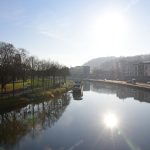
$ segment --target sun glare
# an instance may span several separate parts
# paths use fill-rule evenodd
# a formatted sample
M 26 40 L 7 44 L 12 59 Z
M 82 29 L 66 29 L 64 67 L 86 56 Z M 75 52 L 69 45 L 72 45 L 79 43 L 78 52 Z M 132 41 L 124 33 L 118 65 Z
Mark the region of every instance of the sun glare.
M 116 115 L 112 113 L 109 113 L 105 114 L 103 119 L 104 123 L 104 125 L 108 128 L 113 129 L 117 127 L 118 125 L 118 119 Z
M 105 13 L 101 15 L 96 17 L 95 20 L 94 24 L 93 31 L 94 42 L 97 47 L 99 46 L 101 49 L 105 50 L 116 49 L 121 46 L 127 33 L 127 23 L 125 18 L 123 14 L 118 12 L 108 12 L 110 13 Z
M 107 35 L 111 36 L 115 36 L 116 34 L 120 34 L 120 30 L 122 32 L 125 26 L 125 21 L 122 15 L 118 13 L 114 12 L 110 12 L 112 13 L 108 13 L 104 14 L 98 18 L 97 19 L 95 26 L 95 30 L 100 31 L 98 32 L 102 32 L 100 33 L 104 35 L 103 36 Z

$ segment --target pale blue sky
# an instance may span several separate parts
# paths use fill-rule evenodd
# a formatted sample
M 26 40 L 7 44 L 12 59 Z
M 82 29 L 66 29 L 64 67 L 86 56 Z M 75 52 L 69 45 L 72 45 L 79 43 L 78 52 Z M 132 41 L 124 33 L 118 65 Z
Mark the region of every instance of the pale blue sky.
M 150 0 L 0 0 L 0 41 L 10 42 L 19 48 L 21 47 L 27 49 L 31 54 L 41 58 L 43 58 L 55 60 L 70 67 L 71 66 L 81 65 L 85 62 L 93 58 L 107 56 L 124 56 L 150 53 Z

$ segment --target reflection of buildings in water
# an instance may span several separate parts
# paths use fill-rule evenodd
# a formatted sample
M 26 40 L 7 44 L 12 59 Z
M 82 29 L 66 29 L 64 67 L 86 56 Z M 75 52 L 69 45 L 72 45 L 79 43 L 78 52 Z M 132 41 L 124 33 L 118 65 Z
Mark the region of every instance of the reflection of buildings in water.
M 0 115 L 0 145 L 1 145 L 6 149 L 11 149 L 15 144 L 19 142 L 20 139 L 28 133 L 32 136 L 30 137 L 34 137 L 42 131 L 42 130 L 47 128 L 53 126 L 55 122 L 59 120 L 59 119 L 62 115 L 68 105 L 70 101 L 70 96 L 69 94 L 65 94 L 59 99 L 47 101 L 37 104 L 30 104 L 25 107 L 20 109 L 21 110 L 14 110 L 8 113 L 4 113 Z
M 123 99 L 130 98 L 128 97 L 133 97 L 134 93 L 136 92 L 135 89 L 133 89 L 126 87 L 121 87 L 121 86 L 117 89 L 116 93 L 118 98 Z
M 90 91 L 90 82 L 84 82 L 83 87 L 83 91 Z
M 112 85 L 100 83 L 94 83 L 93 85 L 92 83 L 91 90 L 99 93 L 113 94 L 117 93 L 116 92 L 116 90 L 117 86 L 113 86 L 112 88 Z
M 73 99 L 76 100 L 83 100 L 83 92 L 75 92 L 71 93 L 73 94 Z
M 92 88 L 90 89 L 99 93 L 115 94 L 116 94 L 118 98 L 122 99 L 126 99 L 127 98 L 132 97 L 136 100 L 143 102 L 147 102 L 150 103 L 150 92 L 145 90 L 132 88 L 127 87 L 123 86 L 115 85 L 104 84 L 98 83 L 94 83 Z
M 124 99 L 130 97 L 132 97 L 136 100 L 138 100 L 142 102 L 142 101 L 145 102 L 150 102 L 150 95 L 149 91 L 142 90 L 140 89 L 136 89 L 125 87 L 119 87 L 117 91 L 117 95 L 120 99 Z

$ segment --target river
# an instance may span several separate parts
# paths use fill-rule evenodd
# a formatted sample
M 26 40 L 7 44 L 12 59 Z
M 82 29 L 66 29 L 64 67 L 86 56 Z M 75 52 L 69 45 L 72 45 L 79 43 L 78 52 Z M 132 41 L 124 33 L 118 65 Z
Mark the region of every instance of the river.
M 26 106 L 19 106 L 11 110 L 0 110 L 0 150 L 150 150 L 150 92 L 147 91 L 120 86 L 97 83 L 92 83 L 86 82 L 84 85 L 83 95 L 72 94 L 71 91 L 62 95 L 60 98 L 39 103 L 33 103 Z

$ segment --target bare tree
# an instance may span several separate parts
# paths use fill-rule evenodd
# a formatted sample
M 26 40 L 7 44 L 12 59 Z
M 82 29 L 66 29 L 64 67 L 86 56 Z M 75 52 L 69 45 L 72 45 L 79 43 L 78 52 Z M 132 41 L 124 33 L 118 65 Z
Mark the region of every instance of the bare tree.
M 6 84 L 10 82 L 14 79 L 15 75 L 14 68 L 14 59 L 17 52 L 17 51 L 13 45 L 9 43 L 4 43 L 3 41 L 0 45 L 0 75 L 1 73 L 0 77 L 1 89 L 1 93 L 3 93 L 3 89 L 7 90 L 6 89 Z M 13 87 L 14 89 L 14 85 L 13 83 Z
M 53 62 L 49 60 L 48 61 L 44 60 L 40 60 L 37 58 L 33 56 L 29 56 L 28 52 L 24 49 L 22 48 L 16 49 L 12 44 L 3 42 L 0 42 L 0 77 L 1 93 L 6 92 L 6 86 L 8 83 L 12 83 L 13 87 L 13 95 L 15 95 L 15 83 L 19 81 L 22 81 L 23 87 L 24 90 L 25 86 L 25 82 L 27 79 L 31 81 L 31 88 L 34 89 L 35 87 L 42 87 L 43 89 L 51 87 L 51 86 L 56 87 L 62 80 L 66 83 L 66 76 L 69 75 L 69 68 L 63 66 L 56 62 Z M 42 81 L 41 83 L 39 82 Z M 36 82 L 36 86 L 35 85 Z

